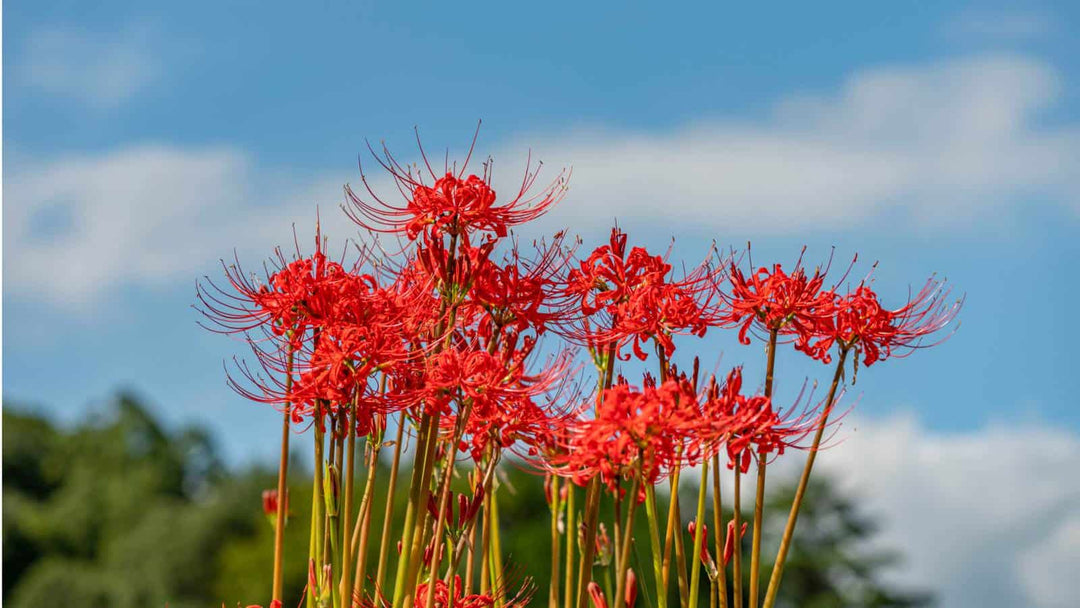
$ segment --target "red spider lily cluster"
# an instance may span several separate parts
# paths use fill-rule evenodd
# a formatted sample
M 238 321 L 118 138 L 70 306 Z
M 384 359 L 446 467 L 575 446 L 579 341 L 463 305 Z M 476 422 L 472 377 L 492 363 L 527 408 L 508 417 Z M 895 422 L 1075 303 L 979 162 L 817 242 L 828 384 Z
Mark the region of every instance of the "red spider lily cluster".
M 517 192 L 506 201 L 492 188 L 490 160 L 479 174 L 469 173 L 469 160 L 435 171 L 425 159 L 419 167 L 402 165 L 384 149 L 374 157 L 392 179 L 403 200 L 391 203 L 368 186 L 345 190 L 347 215 L 370 237 L 352 253 L 332 259 L 319 229 L 311 253 L 277 251 L 262 278 L 244 272 L 238 263 L 224 266 L 224 281 L 199 284 L 197 306 L 212 331 L 243 336 L 253 356 L 230 367 L 229 384 L 247 398 L 276 407 L 284 417 L 279 488 L 264 495 L 264 508 L 276 525 L 273 601 L 282 600 L 281 565 L 288 479 L 286 454 L 292 434 L 311 432 L 316 465 L 305 602 L 308 607 L 478 608 L 526 605 L 537 586 L 527 579 L 512 587 L 498 543 L 498 468 L 507 456 L 543 474 L 553 519 L 552 551 L 554 576 L 548 591 L 551 608 L 608 607 L 608 597 L 632 607 L 638 595 L 636 575 L 629 569 L 630 529 L 638 504 L 647 504 L 658 606 L 664 608 L 672 577 L 678 579 L 682 606 L 696 606 L 700 588 L 698 568 L 680 568 L 658 558 L 684 543 L 676 490 L 671 492 L 664 531 L 654 489 L 664 480 L 677 490 L 681 470 L 698 466 L 702 476 L 696 521 L 703 521 L 710 469 L 718 489 L 721 459 L 738 481 L 756 463 L 762 481 L 767 464 L 792 448 L 808 451 L 805 481 L 842 388 L 845 361 L 867 365 L 909 353 L 952 322 L 960 308 L 943 282 L 932 280 L 897 310 L 882 307 L 869 279 L 841 291 L 848 273 L 830 283 L 828 268 L 808 272 L 802 265 L 751 268 L 715 252 L 692 270 L 677 273 L 669 258 L 629 244 L 629 236 L 615 227 L 608 242 L 585 254 L 561 233 L 523 248 L 512 231 L 551 209 L 567 192 L 564 176 L 537 190 L 538 172 L 527 168 Z M 689 527 L 694 564 L 704 563 L 714 598 L 724 606 L 760 605 L 757 580 L 762 482 L 756 497 L 750 590 L 743 594 L 735 530 L 746 530 L 736 503 L 734 522 L 720 522 L 720 493 L 713 491 L 714 529 L 728 531 L 710 554 L 705 525 Z M 721 377 L 699 378 L 699 355 L 683 353 L 692 338 L 734 328 L 743 345 L 759 338 L 766 346 L 767 370 L 759 391 L 746 391 L 740 366 Z M 824 364 L 838 358 L 830 390 L 822 401 L 782 407 L 772 395 L 777 350 L 785 345 Z M 396 553 L 389 547 L 392 493 L 385 504 L 380 548 L 369 557 L 375 477 L 382 452 L 392 449 L 391 489 L 395 487 L 405 444 L 412 446 L 409 503 Z M 796 500 L 763 605 L 772 606 L 798 511 Z M 613 544 L 599 515 L 602 501 L 614 502 L 619 518 Z M 613 568 L 614 587 L 600 587 L 600 568 Z M 632 367 L 650 367 L 636 383 L 626 378 Z M 693 366 L 691 375 L 677 370 L 679 359 Z

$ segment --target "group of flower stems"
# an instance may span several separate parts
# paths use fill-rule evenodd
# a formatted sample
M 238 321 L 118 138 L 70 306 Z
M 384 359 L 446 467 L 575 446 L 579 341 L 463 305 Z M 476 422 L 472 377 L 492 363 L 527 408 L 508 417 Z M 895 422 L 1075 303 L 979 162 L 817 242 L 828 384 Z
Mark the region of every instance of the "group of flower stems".
M 309 608 L 369 605 L 433 607 L 437 603 L 448 608 L 470 597 L 498 608 L 525 603 L 531 594 L 524 592 L 508 598 L 508 581 L 501 547 L 496 472 L 501 455 L 496 447 L 466 475 L 473 496 L 461 495 L 457 522 L 451 523 L 455 451 L 469 412 L 459 415 L 452 442 L 440 446 L 438 411 L 415 422 L 415 442 L 402 535 L 396 548 L 392 539 L 392 520 L 407 426 L 413 423 L 403 414 L 398 417 L 394 439 L 386 441 L 385 426 L 377 425 L 366 438 L 363 455 L 366 474 L 357 506 L 357 437 L 355 404 L 352 408 L 326 409 L 327 429 L 314 424 L 314 477 L 309 554 L 309 578 L 304 602 Z M 679 500 L 681 466 L 670 471 L 667 516 L 661 522 L 655 485 L 644 483 L 644 504 L 657 608 L 666 608 L 673 577 L 681 608 L 700 606 L 703 569 L 709 581 L 709 603 L 711 607 L 773 606 L 805 491 L 841 380 L 849 349 L 841 350 L 784 529 L 767 588 L 761 586 L 762 523 L 767 463 L 765 455 L 755 456 L 756 472 L 748 589 L 744 589 L 742 537 L 749 522 L 742 522 L 742 476 L 739 465 L 733 467 L 732 521 L 724 523 L 720 455 L 717 451 L 700 461 L 697 502 L 689 528 L 690 548 L 685 546 L 682 530 L 683 512 Z M 634 475 L 629 492 L 612 491 L 614 540 L 610 566 L 596 554 L 608 549 L 605 527 L 599 521 L 603 486 L 597 476 L 584 487 L 583 504 L 576 504 L 582 493 L 570 480 L 548 475 L 546 492 L 551 512 L 551 553 L 550 608 L 609 607 L 607 597 L 624 599 L 622 605 L 633 606 L 638 593 L 637 577 L 630 567 L 634 522 L 642 478 Z M 375 483 L 384 449 L 393 449 L 376 559 L 368 562 Z M 273 597 L 282 598 L 283 532 L 288 500 L 277 500 Z M 277 495 L 285 497 L 291 414 L 285 410 Z M 778 331 L 771 331 L 767 345 L 764 396 L 772 397 Z M 597 407 L 612 384 L 615 356 L 600 357 Z M 711 497 L 713 538 L 707 536 L 706 509 Z M 659 348 L 661 383 L 671 371 Z M 602 585 L 594 581 L 598 570 L 605 572 Z M 472 589 L 479 569 L 479 590 Z M 437 509 L 426 508 L 435 496 Z
M 657 608 L 667 608 L 669 591 L 676 587 L 681 608 L 704 605 L 702 570 L 709 580 L 710 604 L 733 608 L 774 606 L 806 487 L 842 382 L 845 363 L 866 365 L 922 347 L 922 338 L 949 324 L 961 306 L 944 304 L 945 285 L 932 279 L 900 309 L 884 310 L 866 278 L 845 295 L 824 287 L 825 268 L 808 274 L 799 262 L 787 273 L 778 264 L 744 273 L 735 259 L 709 260 L 677 281 L 666 258 L 627 244 L 627 235 L 615 227 L 608 242 L 580 261 L 559 232 L 549 244 L 539 240 L 535 259 L 522 260 L 510 229 L 535 219 L 564 196 L 562 176 L 536 196 L 526 195 L 537 174 L 528 170 L 514 199 L 497 205 L 488 161 L 481 177 L 449 165 L 441 176 L 425 163 L 434 185 L 386 153 L 378 161 L 396 180 L 404 205 L 363 201 L 346 186 L 349 217 L 370 233 L 389 234 L 405 243 L 398 254 L 385 254 L 376 240 L 351 270 L 327 258 L 317 229 L 315 254 L 288 262 L 281 253 L 265 284 L 226 266 L 231 292 L 210 285 L 198 292 L 200 306 L 218 332 L 246 335 L 269 380 L 239 368 L 255 390 L 230 382 L 241 394 L 284 410 L 275 520 L 273 603 L 282 601 L 289 442 L 298 426 L 313 429 L 314 477 L 305 601 L 307 608 L 519 608 L 530 600 L 532 587 L 504 557 L 500 535 L 498 467 L 513 458 L 546 474 L 552 518 L 550 608 L 632 608 L 647 580 L 630 570 L 635 516 L 645 507 Z M 710 328 L 738 328 L 741 344 L 750 344 L 749 331 L 766 346 L 762 394 L 741 395 L 742 367 L 733 369 L 722 389 L 714 376 L 700 380 L 696 356 L 691 376 L 673 366 L 674 337 L 703 337 Z M 766 468 L 786 448 L 806 449 L 806 460 L 766 586 L 761 569 Z M 772 405 L 778 345 L 788 345 L 825 364 L 836 362 L 826 399 L 797 415 Z M 654 347 L 657 365 L 634 388 L 615 367 L 633 355 L 644 365 Z M 689 518 L 678 501 L 682 469 L 700 470 L 697 501 Z M 723 522 L 721 464 L 733 471 L 732 522 Z M 601 503 L 614 505 L 612 555 L 596 551 L 607 535 L 600 522 Z M 530 363 L 543 335 L 566 341 L 542 366 Z M 752 520 L 742 521 L 743 479 L 756 466 Z M 570 364 L 583 346 L 597 369 L 595 380 L 584 379 Z M 385 505 L 375 505 L 376 475 L 391 449 Z M 666 480 L 670 487 L 667 514 L 661 522 L 656 487 Z M 711 487 L 713 552 L 708 551 L 706 512 Z M 383 510 L 376 554 L 372 541 L 373 511 Z M 407 497 L 403 521 L 395 522 L 393 506 L 401 493 Z M 740 549 L 747 524 L 752 531 L 748 565 Z M 684 544 L 684 523 L 693 540 Z
M 631 480 L 632 487 L 628 493 L 612 492 L 615 518 L 611 571 L 603 561 L 596 563 L 596 551 L 607 549 L 606 529 L 598 521 L 602 486 L 596 477 L 587 485 L 582 519 L 575 528 L 575 484 L 551 475 L 547 492 L 551 512 L 552 574 L 549 593 L 549 608 L 585 608 L 587 596 L 596 608 L 609 608 L 608 598 L 615 598 L 612 607 L 633 606 L 638 595 L 637 576 L 630 566 L 638 491 L 644 486 L 644 500 L 657 608 L 667 608 L 671 579 L 675 578 L 680 608 L 697 607 L 702 601 L 702 570 L 709 579 L 709 605 L 713 608 L 772 606 L 776 603 L 780 582 L 801 506 L 828 419 L 836 399 L 849 349 L 842 347 L 824 405 L 817 422 L 766 589 L 761 571 L 762 531 L 766 481 L 767 455 L 754 455 L 757 470 L 753 517 L 748 589 L 744 589 L 742 538 L 748 523 L 742 521 L 742 474 L 739 466 L 732 467 L 734 478 L 732 520 L 725 525 L 721 484 L 721 457 L 718 450 L 700 460 L 695 512 L 688 528 L 691 541 L 688 555 L 681 528 L 683 513 L 679 498 L 681 466 L 670 471 L 667 516 L 662 522 L 655 487 L 638 476 Z M 767 345 L 764 397 L 772 397 L 778 331 L 772 330 Z M 661 382 L 670 374 L 669 365 L 658 348 Z M 711 499 L 713 539 L 707 538 L 709 522 L 705 523 L 707 502 Z M 597 565 L 604 568 L 604 585 L 593 582 Z M 604 387 L 611 388 L 610 358 L 606 372 L 602 372 Z M 565 562 L 560 566 L 561 547 L 565 547 Z M 604 534 L 603 542 L 597 542 L 597 530 Z M 714 553 L 709 555 L 708 542 L 714 544 Z M 729 588 L 728 565 L 732 571 Z M 575 563 L 575 549 L 580 557 Z

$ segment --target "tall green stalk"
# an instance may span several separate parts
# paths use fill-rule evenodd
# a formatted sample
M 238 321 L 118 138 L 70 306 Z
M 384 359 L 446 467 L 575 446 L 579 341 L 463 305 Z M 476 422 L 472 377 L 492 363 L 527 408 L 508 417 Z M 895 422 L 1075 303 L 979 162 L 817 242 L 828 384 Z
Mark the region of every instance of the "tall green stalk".
M 693 608 L 697 607 L 701 568 L 700 563 L 703 545 L 705 508 L 707 492 L 709 481 L 708 477 L 709 463 L 708 459 L 703 459 L 701 466 L 702 474 L 699 487 L 692 555 L 690 566 L 692 572 L 690 585 L 689 606 Z
M 614 606 L 617 608 L 623 605 L 625 601 L 627 571 L 629 566 L 630 548 L 632 544 L 632 538 L 634 515 L 636 510 L 637 498 L 641 482 L 640 470 L 634 479 L 629 497 L 625 522 L 619 553 L 616 558 L 617 569 L 616 576 L 616 590 L 614 596 Z
M 367 548 L 369 536 L 375 482 L 378 469 L 379 441 L 368 441 L 369 454 L 368 471 L 357 520 L 358 528 L 358 534 L 354 534 L 353 544 L 356 555 L 356 567 L 353 579 L 353 587 L 350 591 L 350 598 L 357 594 L 362 602 L 366 581 L 367 559 Z
M 395 442 L 394 451 L 387 491 L 386 502 L 384 509 L 382 532 L 375 585 L 376 596 L 386 593 L 383 584 L 389 550 L 393 508 L 403 442 L 406 417 L 403 411 L 400 415 Z
M 340 590 L 343 606 L 348 602 L 351 606 L 353 583 L 352 578 L 352 515 L 355 475 L 356 427 L 359 393 L 357 393 L 351 404 L 347 420 L 348 425 L 345 429 L 345 467 L 342 487 L 343 489 L 342 510 L 340 518 L 341 528 L 342 548 L 340 566 Z
M 726 567 L 723 560 L 724 531 L 721 494 L 719 455 L 715 453 L 712 457 L 713 472 L 712 476 L 713 484 L 713 496 L 714 550 L 717 572 L 716 577 L 717 595 L 719 599 L 720 608 L 727 608 L 728 600 L 726 584 Z
M 734 608 L 742 608 L 742 585 L 741 562 L 742 551 L 741 546 L 741 515 L 740 511 L 741 503 L 741 469 L 738 462 L 734 469 L 733 523 L 734 529 L 732 565 L 733 575 L 733 598 Z
M 558 608 L 560 556 L 560 537 L 558 526 L 561 506 L 560 499 L 560 478 L 552 475 L 550 488 L 551 496 L 550 504 L 551 516 L 550 530 L 551 536 L 551 574 L 549 584 L 549 608 Z
M 659 536 L 658 516 L 655 492 L 655 487 L 650 483 L 646 487 L 646 512 L 650 536 L 650 544 L 657 595 L 657 608 L 667 608 L 667 587 L 663 575 L 663 562 L 662 555 L 663 551 Z
M 493 583 L 492 590 L 494 594 L 496 608 L 502 608 L 505 603 L 505 590 L 506 583 L 502 550 L 497 489 L 497 484 L 493 484 L 491 504 L 492 508 L 491 531 L 492 558 L 493 566 L 492 571 Z
M 430 416 L 424 414 L 421 419 L 417 439 L 417 447 L 414 459 L 410 483 L 409 500 L 406 511 L 402 535 L 392 603 L 393 608 L 399 608 L 403 605 L 405 594 L 405 586 L 409 568 L 409 558 L 418 510 L 424 508 L 419 503 L 420 481 L 431 422 Z
M 441 558 L 442 545 L 445 534 L 444 529 L 446 522 L 446 513 L 452 491 L 451 486 L 455 460 L 456 448 L 464 432 L 465 425 L 471 413 L 473 401 L 468 399 L 458 416 L 452 441 L 447 446 L 445 461 L 437 506 L 437 514 L 433 542 L 433 549 L 430 567 L 433 579 L 437 577 Z M 433 583 L 427 587 L 427 595 L 425 603 L 426 608 L 433 608 L 435 603 L 435 595 L 436 587 Z
M 772 608 L 776 600 L 783 571 L 795 528 L 798 516 L 827 421 L 833 405 L 842 376 L 844 364 L 850 347 L 841 348 L 833 379 L 825 402 L 826 404 L 817 427 L 797 489 L 790 513 L 785 527 L 765 598 L 763 608 Z
M 283 411 L 283 425 L 282 429 L 277 490 L 277 504 L 275 524 L 273 576 L 272 599 L 280 601 L 282 597 L 283 578 L 282 573 L 283 566 L 285 518 L 288 504 L 287 479 L 291 417 L 290 402 L 285 401 Z M 291 393 L 294 352 L 291 345 L 292 332 L 288 332 L 288 337 L 290 344 L 286 365 L 285 394 Z
M 576 486 L 568 480 L 568 492 L 566 508 L 566 548 L 563 608 L 572 608 L 575 596 L 574 575 L 574 551 L 578 541 L 575 507 Z
M 760 560 L 762 533 L 762 527 L 767 461 L 765 455 L 759 455 L 757 459 L 757 471 L 755 505 L 753 524 L 749 597 L 749 605 L 753 608 L 758 607 L 758 592 L 760 580 Z M 772 328 L 770 332 L 767 350 L 767 359 L 764 392 L 764 396 L 771 399 L 773 392 L 774 369 L 775 365 L 778 328 Z
M 311 537 L 309 549 L 309 565 L 315 569 L 316 581 L 320 575 L 323 559 L 323 531 L 325 503 L 323 493 L 324 443 L 324 432 L 321 428 L 321 403 L 317 403 L 316 408 L 320 411 L 316 416 L 316 421 L 313 425 L 314 429 L 314 469 L 311 520 Z M 306 595 L 307 608 L 316 608 L 316 589 L 309 589 Z
M 426 507 L 431 491 L 431 482 L 436 462 L 435 453 L 438 440 L 438 432 L 440 417 L 440 412 L 436 411 L 431 417 L 431 427 L 429 431 L 423 461 L 423 467 L 419 481 L 420 486 L 411 549 L 409 553 L 404 590 L 403 606 L 411 606 L 413 598 L 412 594 L 416 587 L 419 574 L 422 565 L 424 549 L 426 545 L 426 535 L 429 529 L 428 523 L 428 513 Z

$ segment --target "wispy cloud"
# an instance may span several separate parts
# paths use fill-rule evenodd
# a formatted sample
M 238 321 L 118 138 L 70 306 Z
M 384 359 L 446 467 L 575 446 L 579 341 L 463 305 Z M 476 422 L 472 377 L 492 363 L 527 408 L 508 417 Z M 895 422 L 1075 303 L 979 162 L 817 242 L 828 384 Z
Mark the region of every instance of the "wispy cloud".
M 147 28 L 131 28 L 117 32 L 104 33 L 64 28 L 46 28 L 31 33 L 17 58 L 16 73 L 23 84 L 44 93 L 74 99 L 95 108 L 114 108 L 126 101 L 158 78 L 162 70 L 158 60 L 151 51 L 152 32 Z
M 1029 606 L 1043 608 L 1065 608 L 1075 601 L 1068 573 L 1080 572 L 1080 487 L 1075 482 L 1075 472 L 1080 466 L 1080 438 L 1075 433 L 1042 425 L 994 426 L 957 434 L 929 430 L 910 413 L 859 423 L 850 419 L 841 433 L 844 440 L 821 456 L 821 467 L 839 481 L 843 490 L 859 497 L 864 509 L 880 518 L 882 525 L 881 544 L 901 550 L 906 558 L 896 576 L 903 581 L 936 589 L 942 606 L 957 607 L 998 606 Z
M 1070 168 L 1080 164 L 1080 124 L 1042 126 L 1042 117 L 1059 101 L 1059 75 L 1051 66 L 1029 57 L 997 55 L 925 65 L 877 68 L 852 74 L 836 93 L 818 96 L 796 95 L 778 101 L 767 121 L 701 121 L 667 133 L 590 130 L 540 137 L 527 142 L 546 160 L 574 165 L 569 201 L 551 219 L 556 223 L 609 222 L 612 217 L 716 229 L 734 224 L 751 233 L 780 233 L 861 226 L 886 214 L 913 225 L 952 224 L 992 210 L 1041 196 L 1080 209 L 1080 176 Z
M 330 181 L 277 179 L 269 176 L 256 181 L 247 156 L 234 148 L 182 148 L 142 144 L 103 155 L 74 155 L 45 162 L 22 162 L 6 168 L 4 234 L 6 251 L 14 253 L 5 257 L 5 295 L 43 299 L 68 308 L 84 309 L 115 289 L 134 284 L 152 287 L 179 281 L 190 281 L 210 262 L 237 250 L 267 255 L 275 244 L 290 243 L 292 222 L 314 225 L 317 202 L 330 207 L 341 200 L 340 187 L 344 177 Z
M 871 69 L 853 74 L 835 93 L 816 96 L 793 95 L 778 101 L 765 121 L 704 121 L 666 132 L 587 130 L 542 135 L 526 140 L 549 165 L 573 165 L 570 196 L 547 218 L 545 226 L 572 226 L 583 234 L 604 229 L 616 217 L 625 224 L 655 224 L 670 232 L 694 228 L 718 231 L 734 224 L 747 234 L 786 233 L 867 227 L 887 216 L 892 230 L 945 223 L 955 227 L 988 212 L 1023 209 L 1031 200 L 1048 200 L 1080 210 L 1080 124 L 1044 126 L 1043 115 L 1059 100 L 1059 74 L 1048 64 L 1022 56 L 993 56 L 925 65 Z M 340 184 L 357 176 L 343 163 L 341 173 L 296 178 L 270 167 L 257 167 L 243 150 L 232 148 L 186 148 L 164 145 L 132 145 L 109 152 L 13 163 L 5 181 L 5 250 L 20 252 L 18 264 L 5 262 L 8 284 L 18 294 L 77 306 L 124 285 L 154 285 L 189 279 L 200 267 L 232 250 L 265 252 L 269 246 L 290 241 L 290 223 L 313 224 L 315 203 L 321 204 L 328 225 L 341 224 L 345 235 L 354 233 L 333 209 L 341 199 Z M 514 141 L 501 144 L 500 167 L 525 159 L 525 149 Z

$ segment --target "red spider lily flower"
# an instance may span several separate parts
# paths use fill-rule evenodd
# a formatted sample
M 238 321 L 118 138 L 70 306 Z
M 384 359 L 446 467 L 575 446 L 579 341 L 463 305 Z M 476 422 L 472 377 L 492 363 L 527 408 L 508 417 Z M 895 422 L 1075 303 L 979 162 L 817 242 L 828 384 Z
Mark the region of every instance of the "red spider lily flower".
M 446 242 L 442 239 L 426 239 L 416 250 L 417 267 L 430 277 L 442 301 L 455 305 L 462 302 L 476 278 L 477 273 L 489 263 L 488 259 L 497 243 L 493 240 L 487 240 L 474 247 L 467 235 L 463 235 L 456 244 Z
M 487 312 L 481 320 L 479 330 L 482 335 L 490 336 L 496 328 L 509 327 L 519 332 L 530 328 L 539 334 L 544 332 L 548 323 L 562 319 L 568 312 L 569 308 L 557 290 L 557 276 L 567 265 L 573 251 L 563 246 L 564 236 L 559 232 L 549 244 L 545 242 L 536 244 L 536 256 L 529 260 L 522 257 L 515 241 L 501 265 L 490 262 L 478 269 L 469 295 L 471 304 Z
M 562 424 L 567 414 L 556 402 L 563 379 L 569 374 L 570 354 L 564 352 L 549 360 L 535 372 L 527 372 L 526 356 L 533 346 L 532 340 L 525 340 L 521 349 L 515 348 L 516 343 L 512 338 L 503 342 L 503 352 L 492 354 L 484 350 L 448 349 L 432 357 L 433 366 L 427 371 L 424 386 L 418 393 L 425 408 L 438 408 L 443 412 L 442 427 L 448 434 L 452 434 L 463 411 L 452 411 L 451 402 L 470 405 L 459 450 L 469 450 L 473 459 L 479 462 L 492 445 L 502 449 L 515 449 L 522 457 L 531 458 L 549 447 L 551 440 L 551 429 Z M 543 408 L 536 401 L 547 397 L 548 404 Z M 519 442 L 524 450 L 517 451 Z
M 460 576 L 454 576 L 453 597 L 450 597 L 450 591 L 445 581 L 441 580 L 435 580 L 435 608 L 489 608 L 495 604 L 495 596 L 503 594 L 496 592 L 465 595 L 463 591 L 463 586 Z M 530 602 L 532 595 L 532 585 L 527 582 L 514 596 L 503 598 L 503 605 L 509 608 L 525 608 Z M 414 608 L 425 608 L 429 584 L 424 582 L 417 585 L 414 596 Z
M 466 348 L 449 348 L 431 356 L 425 375 L 425 385 L 421 395 L 424 406 L 429 411 L 439 410 L 446 415 L 451 414 L 451 403 L 472 401 L 474 411 L 500 406 L 504 402 L 521 397 L 529 397 L 542 393 L 556 378 L 529 377 L 521 365 L 508 364 L 503 358 L 482 350 Z
M 346 277 L 347 273 L 341 263 L 329 260 L 323 250 L 324 245 L 320 230 L 317 225 L 315 239 L 315 251 L 310 257 L 302 257 L 297 246 L 296 260 L 288 261 L 280 249 L 275 252 L 275 259 L 272 263 L 276 270 L 268 275 L 265 282 L 260 282 L 244 273 L 238 261 L 232 266 L 223 265 L 228 287 L 219 286 L 207 277 L 197 285 L 197 308 L 210 323 L 205 328 L 222 333 L 244 333 L 260 327 L 278 337 L 290 332 L 295 340 L 299 340 L 305 329 L 330 316 L 329 309 L 337 283 Z
M 676 334 L 689 334 L 701 336 L 719 319 L 719 301 L 714 301 L 712 284 L 716 279 L 715 272 L 704 264 L 693 270 L 683 280 L 675 280 L 670 276 L 672 268 L 663 256 L 652 255 L 645 248 L 637 247 L 627 250 L 627 235 L 614 227 L 607 245 L 599 247 L 584 261 L 568 273 L 562 289 L 567 298 L 576 298 L 581 317 L 562 332 L 570 339 L 582 343 L 594 350 L 613 345 L 617 350 L 632 342 L 634 354 L 641 360 L 648 358 L 642 346 L 645 341 L 656 340 L 668 357 L 674 352 L 674 344 L 670 336 Z
M 510 450 L 522 457 L 528 459 L 535 457 L 548 448 L 552 441 L 550 434 L 554 428 L 563 423 L 558 412 L 551 413 L 542 408 L 532 399 L 521 398 L 503 402 L 502 407 L 485 407 L 474 411 L 467 424 L 466 433 L 469 437 L 468 441 L 463 441 L 459 447 L 462 451 L 468 450 L 474 461 L 481 462 L 482 456 L 494 446 L 502 450 Z
M 571 427 L 565 453 L 555 457 L 552 463 L 554 472 L 573 479 L 579 486 L 598 474 L 609 490 L 615 490 L 621 477 L 640 471 L 643 483 L 654 484 L 664 469 L 683 459 L 682 449 L 701 422 L 697 396 L 687 382 L 670 380 L 659 387 L 646 386 L 640 391 L 622 383 L 606 391 L 593 419 L 579 421 Z
M 359 196 L 348 186 L 344 187 L 347 200 L 346 212 L 352 220 L 365 229 L 375 232 L 402 234 L 413 241 L 423 232 L 434 241 L 445 235 L 458 236 L 479 231 L 488 232 L 499 238 L 506 237 L 509 228 L 537 218 L 563 197 L 566 190 L 566 174 L 559 174 L 554 181 L 534 195 L 529 194 L 538 176 L 538 170 L 532 170 L 528 162 L 518 193 L 510 200 L 498 205 L 496 194 L 491 185 L 492 161 L 484 162 L 481 175 L 466 174 L 472 148 L 459 170 L 448 165 L 440 174 L 432 169 L 420 147 L 427 175 L 434 183 L 427 185 L 423 172 L 402 166 L 384 146 L 381 156 L 371 150 L 376 161 L 390 176 L 405 199 L 404 205 L 394 205 L 383 200 L 371 189 L 361 166 L 361 178 L 370 202 Z
M 727 300 L 728 312 L 724 321 L 726 325 L 739 327 L 738 338 L 741 344 L 750 344 L 749 332 L 756 325 L 766 332 L 776 331 L 783 335 L 795 337 L 796 348 L 802 350 L 823 323 L 827 323 L 835 295 L 831 290 L 823 288 L 826 269 L 817 268 L 810 276 L 802 266 L 800 257 L 791 271 L 787 272 L 777 263 L 770 269 L 762 267 L 747 275 L 732 261 L 728 275 L 731 291 L 723 296 Z
M 441 308 L 441 301 L 436 292 L 436 287 L 431 277 L 416 259 L 409 263 L 384 273 L 389 280 L 386 290 L 387 295 L 401 314 L 401 336 L 404 342 L 411 344 L 418 342 L 423 336 L 433 336 L 437 333 L 436 329 L 444 319 Z
M 405 407 L 400 402 L 381 395 L 374 380 L 374 372 L 388 370 L 413 358 L 415 353 L 409 350 L 406 328 L 424 326 L 410 306 L 409 295 L 418 291 L 381 288 L 373 275 L 342 271 L 321 275 L 308 291 L 306 302 L 318 302 L 319 315 L 307 315 L 304 320 L 312 330 L 294 333 L 292 345 L 287 351 L 275 344 L 249 339 L 255 357 L 265 374 L 255 373 L 243 363 L 238 365 L 239 375 L 229 374 L 229 383 L 237 392 L 254 401 L 274 404 L 291 403 L 294 422 L 299 423 L 308 415 L 321 425 L 323 416 L 328 413 L 335 414 L 356 404 L 358 408 L 356 433 L 365 434 L 377 430 L 380 417 Z
M 737 367 L 730 372 L 723 388 L 713 382 L 702 408 L 703 417 L 697 429 L 699 440 L 712 445 L 724 444 L 727 453 L 729 468 L 739 467 L 741 472 L 746 473 L 754 453 L 764 456 L 783 454 L 786 448 L 797 446 L 797 442 L 812 430 L 815 421 L 811 407 L 798 412 L 793 407 L 785 411 L 774 409 L 771 399 L 760 395 L 745 396 L 741 394 L 742 380 L 741 368 Z
M 723 564 L 725 568 L 729 564 L 734 552 L 736 544 L 735 535 L 735 523 L 733 520 L 728 522 L 723 553 Z M 747 523 L 743 521 L 739 533 L 739 542 L 745 535 L 747 527 Z
M 930 278 L 920 291 L 910 297 L 905 305 L 893 311 L 882 307 L 875 292 L 864 282 L 847 294 L 839 298 L 832 307 L 830 322 L 819 326 L 819 338 L 810 345 L 808 354 L 827 363 L 830 361 L 829 351 L 834 344 L 843 349 L 854 349 L 862 354 L 862 364 L 867 367 L 878 361 L 891 357 L 902 357 L 919 348 L 933 346 L 948 338 L 948 334 L 936 342 L 924 343 L 924 338 L 947 327 L 958 315 L 964 299 L 949 302 L 950 290 L 944 282 Z
M 283 603 L 279 600 L 274 600 L 269 604 L 269 608 L 282 608 Z M 262 608 L 262 605 L 250 605 L 245 608 Z M 224 604 L 223 607 L 224 608 Z

